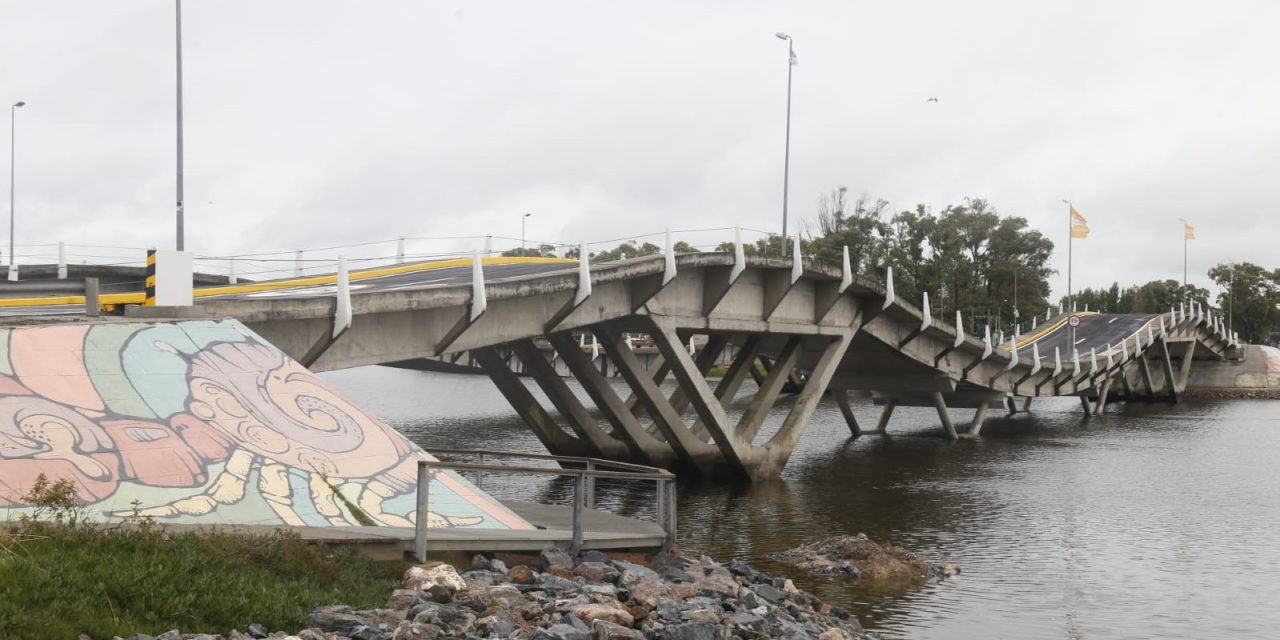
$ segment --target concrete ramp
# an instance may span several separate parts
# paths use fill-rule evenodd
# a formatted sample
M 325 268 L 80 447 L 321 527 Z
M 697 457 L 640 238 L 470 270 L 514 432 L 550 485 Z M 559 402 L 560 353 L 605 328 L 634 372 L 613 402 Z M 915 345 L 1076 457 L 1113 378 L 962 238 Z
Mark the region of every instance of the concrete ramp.
M 391 428 L 234 319 L 221 321 L 115 322 L 40 324 L 0 328 L 0 521 L 15 519 L 31 509 L 24 501 L 38 475 L 73 481 L 93 521 L 117 521 L 134 515 L 151 516 L 157 521 L 189 524 L 330 526 L 412 526 L 416 519 L 416 461 L 431 458 Z M 492 529 L 532 529 L 529 523 L 457 475 L 447 471 L 431 482 L 431 526 L 462 526 Z

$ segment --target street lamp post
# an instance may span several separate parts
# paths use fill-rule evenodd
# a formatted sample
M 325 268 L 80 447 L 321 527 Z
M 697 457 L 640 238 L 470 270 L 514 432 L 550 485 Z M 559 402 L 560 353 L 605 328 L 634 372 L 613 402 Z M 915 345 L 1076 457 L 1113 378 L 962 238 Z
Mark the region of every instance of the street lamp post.
M 792 71 L 795 64 L 794 41 L 788 34 L 780 32 L 775 34 L 777 38 L 788 41 L 788 67 L 786 123 L 786 134 L 784 152 L 784 187 L 782 213 L 782 246 L 781 253 L 785 258 L 787 251 L 787 229 L 789 174 L 789 147 L 791 116 L 791 103 Z
M 11 105 L 11 158 L 10 203 L 10 219 L 9 260 L 10 272 L 14 270 L 15 226 L 15 199 L 16 159 L 16 109 L 25 106 L 25 101 L 17 101 Z
M 176 208 L 176 251 L 184 251 L 184 173 L 183 114 L 183 84 L 181 0 L 175 0 L 176 32 Z
M 521 257 L 525 256 L 526 250 L 526 242 L 525 238 L 526 222 L 527 218 L 531 216 L 531 213 L 525 213 L 522 217 L 521 245 Z
M 1187 250 L 1188 246 L 1187 241 L 1187 230 L 1188 222 L 1184 219 L 1180 218 L 1178 219 L 1184 223 L 1184 264 L 1183 287 L 1184 300 L 1189 300 L 1189 293 L 1187 287 Z

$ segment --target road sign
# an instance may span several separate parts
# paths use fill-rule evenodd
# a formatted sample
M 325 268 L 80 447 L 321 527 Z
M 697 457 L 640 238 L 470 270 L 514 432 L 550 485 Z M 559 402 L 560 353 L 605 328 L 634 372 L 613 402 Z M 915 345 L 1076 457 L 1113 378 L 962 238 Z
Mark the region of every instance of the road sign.
M 1075 328 L 1079 326 L 1081 322 L 1080 316 L 1076 315 L 1071 315 L 1068 319 L 1068 323 L 1071 328 Z

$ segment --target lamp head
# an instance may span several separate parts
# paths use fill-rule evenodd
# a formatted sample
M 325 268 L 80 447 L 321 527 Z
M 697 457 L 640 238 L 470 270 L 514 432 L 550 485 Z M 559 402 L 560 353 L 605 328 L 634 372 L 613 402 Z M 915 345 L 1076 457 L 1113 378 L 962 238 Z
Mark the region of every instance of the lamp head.
M 523 217 L 529 217 L 533 214 L 529 213 L 525 213 Z
M 19 108 L 25 106 L 26 103 L 23 101 L 19 101 L 13 104 L 13 106 Z
M 791 39 L 789 35 L 785 33 L 781 32 L 779 32 L 775 34 L 777 38 L 784 40 L 789 40 Z

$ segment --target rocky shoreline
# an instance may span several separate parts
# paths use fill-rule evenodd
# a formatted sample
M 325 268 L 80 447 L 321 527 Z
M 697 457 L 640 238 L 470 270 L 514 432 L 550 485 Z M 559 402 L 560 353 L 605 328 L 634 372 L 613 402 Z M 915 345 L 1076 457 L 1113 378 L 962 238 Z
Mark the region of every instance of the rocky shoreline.
M 845 576 L 863 582 L 873 583 L 880 589 L 901 589 L 922 584 L 931 579 L 941 579 L 958 575 L 961 568 L 955 564 L 933 564 L 906 549 L 889 543 L 879 544 L 860 533 L 854 536 L 835 536 L 773 554 L 771 558 L 779 562 L 792 565 L 813 574 Z
M 788 578 L 766 574 L 737 559 L 723 564 L 705 556 L 691 557 L 678 553 L 655 555 L 642 565 L 593 550 L 574 558 L 560 550 L 547 549 L 531 565 L 506 566 L 501 560 L 477 555 L 468 570 L 461 573 L 448 564 L 419 565 L 406 570 L 403 588 L 393 591 L 385 608 L 359 611 L 341 605 L 318 608 L 309 616 L 306 628 L 292 634 L 255 625 L 228 633 L 224 639 L 277 638 L 288 640 L 404 640 L 447 638 L 519 638 L 531 640 L 717 640 L 731 638 L 816 638 L 820 640 L 875 640 L 847 610 L 830 606 L 796 588 Z M 223 636 L 181 633 L 175 629 L 159 636 L 136 635 L 128 640 L 220 640 Z
M 1280 399 L 1280 389 L 1272 388 L 1200 388 L 1196 389 L 1189 389 L 1184 392 L 1184 396 L 1199 399 Z

